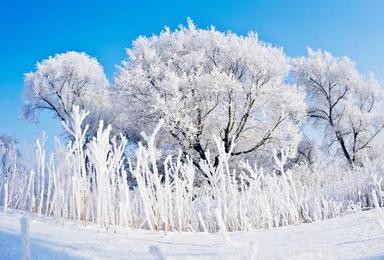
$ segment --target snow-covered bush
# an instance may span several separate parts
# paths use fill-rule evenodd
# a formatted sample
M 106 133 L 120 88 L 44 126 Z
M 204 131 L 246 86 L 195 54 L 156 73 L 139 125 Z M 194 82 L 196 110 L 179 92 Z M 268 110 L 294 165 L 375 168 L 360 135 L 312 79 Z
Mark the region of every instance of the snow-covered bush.
M 377 219 L 380 226 L 384 229 L 384 212 L 382 208 L 380 207 L 383 205 L 382 198 L 381 199 L 381 204 L 380 204 L 376 191 L 373 190 L 372 193 L 372 195 L 374 203 L 377 213 Z
M 168 156 L 162 163 L 158 163 L 159 151 L 155 145 L 155 138 L 163 122 L 158 123 L 151 136 L 144 135 L 145 145 L 139 144 L 134 162 L 124 157 L 127 141 L 122 135 L 118 138 L 111 135 L 111 127 L 100 122 L 97 132 L 89 143 L 85 140 L 88 127 L 83 124 L 88 113 L 81 111 L 78 107 L 74 107 L 70 116 L 64 126 L 72 137 L 70 142 L 64 145 L 57 141 L 55 150 L 50 156 L 46 155 L 42 141 L 37 141 L 35 153 L 36 163 L 27 169 L 19 168 L 12 172 L 7 179 L 0 179 L 0 185 L 9 187 L 0 189 L 1 206 L 6 198 L 8 207 L 29 211 L 34 213 L 72 220 L 79 223 L 91 222 L 105 227 L 116 226 L 171 231 L 204 231 L 215 232 L 224 227 L 229 231 L 265 228 L 308 222 L 339 216 L 353 210 L 364 209 L 372 206 L 371 188 L 383 190 L 383 172 L 380 166 L 349 169 L 315 163 L 309 168 L 306 164 L 292 166 L 287 170 L 285 166 L 289 154 L 284 150 L 275 153 L 274 160 L 275 170 L 267 172 L 250 162 L 239 162 L 235 168 L 229 163 L 230 155 L 236 144 L 233 143 L 228 152 L 219 138 L 213 138 L 217 148 L 218 163 L 207 153 L 208 159 L 201 162 L 200 168 L 203 172 L 203 180 L 196 181 L 198 174 L 191 158 L 182 159 L 182 151 L 178 157 Z M 135 179 L 136 185 L 130 186 L 128 182 L 129 174 Z

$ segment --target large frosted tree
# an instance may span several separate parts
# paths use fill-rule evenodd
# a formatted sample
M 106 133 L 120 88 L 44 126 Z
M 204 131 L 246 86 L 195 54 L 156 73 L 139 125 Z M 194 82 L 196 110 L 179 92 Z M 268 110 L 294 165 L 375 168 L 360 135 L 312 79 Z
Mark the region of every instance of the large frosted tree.
M 23 111 L 24 117 L 28 119 L 37 120 L 37 114 L 43 110 L 48 110 L 52 112 L 56 118 L 62 121 L 67 121 L 75 104 L 82 109 L 90 112 L 87 122 L 91 129 L 91 134 L 98 125 L 98 121 L 102 119 L 110 123 L 115 118 L 108 113 L 111 112 L 110 92 L 108 86 L 108 82 L 102 67 L 95 59 L 90 57 L 84 53 L 72 51 L 56 55 L 36 64 L 36 71 L 25 74 L 25 105 Z
M 206 30 L 197 28 L 190 20 L 188 27 L 180 26 L 176 31 L 171 31 L 167 28 L 158 35 L 147 37 L 143 36 L 134 41 L 132 48 L 127 50 L 128 58 L 123 62 L 115 79 L 116 88 L 120 91 L 123 103 L 128 111 L 127 126 L 131 136 L 137 136 L 140 131 L 157 123 L 159 119 L 165 119 L 161 140 L 164 144 L 171 144 L 173 148 L 178 147 L 197 162 L 208 158 L 208 149 L 211 155 L 215 148 L 214 135 L 224 144 L 225 151 L 235 156 L 259 155 L 264 156 L 276 148 L 296 146 L 300 139 L 299 126 L 306 107 L 304 100 L 304 92 L 295 86 L 286 84 L 285 80 L 290 68 L 287 58 L 281 49 L 259 40 L 255 34 L 251 33 L 246 36 L 239 36 L 233 33 L 222 33 L 213 28 Z M 230 150 L 232 142 L 236 143 L 235 149 Z
M 293 63 L 295 68 L 296 76 L 299 84 L 305 87 L 307 91 L 307 100 L 309 108 L 308 115 L 316 125 L 325 130 L 324 135 L 324 145 L 328 151 L 335 151 L 340 154 L 347 160 L 350 165 L 356 164 L 362 156 L 364 151 L 371 152 L 376 145 L 375 140 L 384 127 L 384 118 L 380 109 L 382 109 L 382 88 L 376 79 L 371 75 L 366 76 L 359 73 L 354 64 L 348 57 L 334 57 L 329 53 L 321 50 L 315 51 L 309 49 L 307 57 L 296 58 Z

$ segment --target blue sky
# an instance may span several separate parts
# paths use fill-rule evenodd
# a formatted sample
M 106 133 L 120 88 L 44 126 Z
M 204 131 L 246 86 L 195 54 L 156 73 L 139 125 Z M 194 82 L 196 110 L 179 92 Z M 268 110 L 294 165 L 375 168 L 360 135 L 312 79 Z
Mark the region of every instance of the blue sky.
M 33 142 L 44 129 L 50 137 L 61 133 L 58 121 L 52 119 L 48 113 L 43 114 L 38 125 L 25 121 L 19 117 L 22 105 L 23 74 L 33 70 L 36 62 L 56 53 L 72 50 L 83 51 L 97 58 L 104 67 L 108 77 L 112 76 L 116 66 L 125 58 L 125 48 L 130 47 L 131 42 L 140 35 L 158 34 L 165 25 L 174 28 L 181 23 L 186 24 L 186 18 L 191 17 L 198 26 L 204 28 L 213 25 L 220 30 L 229 30 L 243 35 L 252 30 L 259 34 L 260 39 L 282 47 L 290 56 L 305 55 L 307 47 L 326 49 L 337 55 L 349 55 L 363 72 L 372 71 L 384 82 L 384 1 L 376 0 L 345 0 L 301 1 L 297 0 L 233 1 L 199 0 L 175 1 L 34 1 L 0 0 L 0 132 L 15 136 L 21 144 Z

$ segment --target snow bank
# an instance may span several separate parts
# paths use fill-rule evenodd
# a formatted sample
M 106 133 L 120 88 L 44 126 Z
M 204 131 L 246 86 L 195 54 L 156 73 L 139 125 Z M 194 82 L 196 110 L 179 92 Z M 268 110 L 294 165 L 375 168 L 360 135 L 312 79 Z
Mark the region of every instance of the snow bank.
M 33 218 L 30 223 L 31 259 L 184 259 L 249 259 L 252 253 L 259 259 L 384 259 L 384 233 L 377 222 L 377 213 L 373 210 L 357 213 L 337 218 L 312 223 L 251 232 L 233 232 L 227 234 L 233 243 L 229 243 L 220 233 L 209 234 L 201 233 L 188 233 L 168 232 L 166 237 L 163 232 L 157 232 L 138 230 L 128 231 L 115 229 L 111 230 L 100 229 L 94 225 L 85 227 L 67 223 L 59 223 L 55 220 L 50 218 Z M 22 259 L 22 239 L 19 222 L 22 214 L 16 211 L 8 213 L 0 213 L 0 259 Z

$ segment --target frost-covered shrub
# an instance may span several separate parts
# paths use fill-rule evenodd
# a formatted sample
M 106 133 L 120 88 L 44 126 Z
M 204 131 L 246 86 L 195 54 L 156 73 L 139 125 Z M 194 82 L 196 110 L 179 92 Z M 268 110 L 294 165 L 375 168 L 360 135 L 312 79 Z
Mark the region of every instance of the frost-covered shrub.
M 202 231 L 215 232 L 221 230 L 231 231 L 273 227 L 308 222 L 335 217 L 350 211 L 372 207 L 372 189 L 383 191 L 383 172 L 378 164 L 371 163 L 372 167 L 345 169 L 336 165 L 329 166 L 316 162 L 309 167 L 303 164 L 286 169 L 285 165 L 290 154 L 284 150 L 275 153 L 273 163 L 276 169 L 272 171 L 266 171 L 254 164 L 247 162 L 229 163 L 231 152 L 235 145 L 231 146 L 228 152 L 219 138 L 212 138 L 217 148 L 218 162 L 207 153 L 208 159 L 200 162 L 200 170 L 205 174 L 198 174 L 192 158 L 182 159 L 181 153 L 177 158 L 168 156 L 162 163 L 158 163 L 159 153 L 155 146 L 156 135 L 161 127 L 162 121 L 155 128 L 152 135 L 144 137 L 146 144 L 139 144 L 134 163 L 123 155 L 128 141 L 122 136 L 118 138 L 111 135 L 111 127 L 100 122 L 98 130 L 90 142 L 85 142 L 87 127 L 82 125 L 88 114 L 75 107 L 68 121 L 64 125 L 73 140 L 65 145 L 57 141 L 55 151 L 47 157 L 41 141 L 36 141 L 36 164 L 28 169 L 13 172 L 6 185 L 10 188 L 0 190 L 1 198 L 7 197 L 9 207 L 84 223 L 91 222 L 105 227 L 116 226 L 171 231 Z M 128 182 L 128 175 L 135 179 L 136 185 L 130 186 Z M 5 182 L 1 178 L 0 186 L 4 188 Z
M 18 170 L 23 170 L 23 166 L 21 163 L 19 149 L 18 151 L 16 140 L 11 137 L 4 135 L 0 135 L 0 201 L 0 205 L 3 205 L 6 210 L 10 202 L 9 194 L 13 194 L 18 191 L 14 189 L 18 189 L 14 185 L 20 181 L 15 174 Z M 11 187 L 10 183 L 14 184 Z

